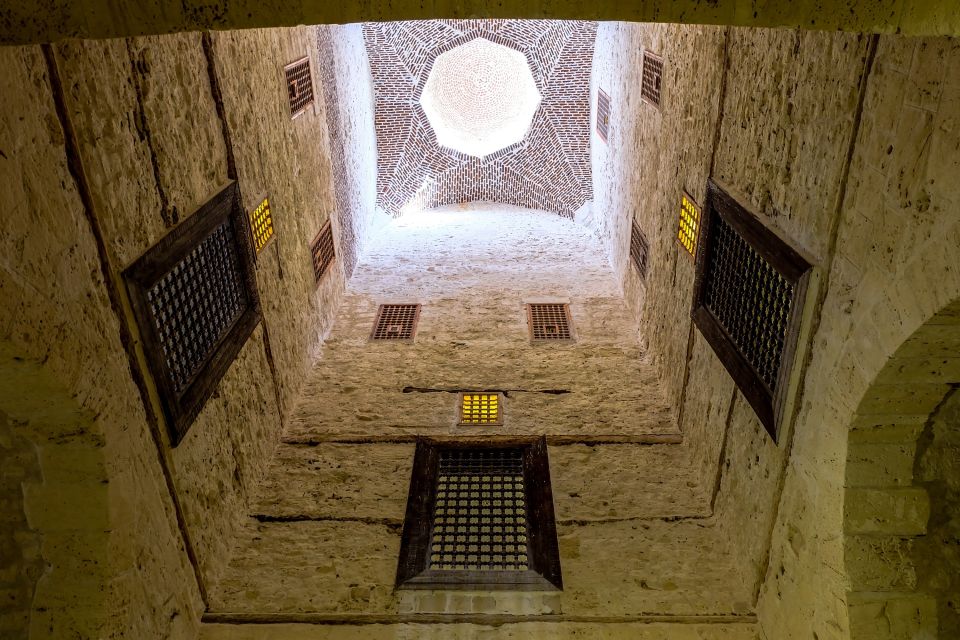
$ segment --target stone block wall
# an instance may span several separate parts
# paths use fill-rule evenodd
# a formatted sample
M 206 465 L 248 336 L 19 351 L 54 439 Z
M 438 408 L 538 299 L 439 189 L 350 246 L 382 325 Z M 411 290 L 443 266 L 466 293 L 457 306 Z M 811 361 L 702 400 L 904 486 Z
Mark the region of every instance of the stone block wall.
M 343 290 L 345 273 L 337 260 L 317 287 L 308 245 L 331 217 L 339 254 L 343 248 L 334 200 L 327 124 L 320 89 L 315 28 L 69 42 L 48 47 L 4 48 L 3 124 L 0 128 L 0 179 L 12 203 L 1 235 L 6 247 L 0 285 L 7 301 L 0 310 L 0 343 L 10 344 L 12 389 L 26 383 L 16 362 L 36 363 L 77 404 L 76 413 L 93 439 L 83 440 L 15 426 L 38 422 L 12 395 L 1 397 L 0 410 L 16 418 L 13 429 L 39 448 L 40 474 L 23 478 L 27 524 L 42 538 L 41 556 L 49 568 L 37 587 L 31 624 L 73 630 L 85 637 L 195 637 L 208 586 L 214 584 L 228 559 L 230 541 L 296 397 L 302 376 L 326 331 Z M 249 212 L 268 194 L 277 237 L 258 255 L 256 267 L 263 317 L 182 441 L 171 449 L 123 289 L 121 271 L 201 205 L 229 179 L 238 179 L 243 207 Z M 99 522 L 100 539 L 87 533 L 90 524 L 71 519 L 69 451 L 82 452 L 86 446 L 105 489 L 87 511 Z M 316 98 L 312 109 L 291 121 L 283 65 L 306 55 L 310 57 Z M 34 558 L 25 536 L 20 555 Z

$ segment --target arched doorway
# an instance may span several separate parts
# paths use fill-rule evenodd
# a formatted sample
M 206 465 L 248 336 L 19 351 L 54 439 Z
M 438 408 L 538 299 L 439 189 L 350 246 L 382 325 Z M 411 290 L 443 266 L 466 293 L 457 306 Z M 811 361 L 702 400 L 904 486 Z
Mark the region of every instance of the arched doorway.
M 959 637 L 960 626 L 960 416 L 960 299 L 931 317 L 900 346 L 875 379 L 858 406 L 849 437 L 844 504 L 845 565 L 849 582 L 848 605 L 851 638 L 877 640 L 892 638 L 930 639 Z

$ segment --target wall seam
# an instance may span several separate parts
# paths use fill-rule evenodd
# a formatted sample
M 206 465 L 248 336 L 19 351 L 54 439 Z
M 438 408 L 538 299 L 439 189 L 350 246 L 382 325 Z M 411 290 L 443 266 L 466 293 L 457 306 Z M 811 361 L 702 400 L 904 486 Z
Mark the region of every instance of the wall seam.
M 42 48 L 48 72 L 52 95 L 60 124 L 64 135 L 64 146 L 69 170 L 75 182 L 82 204 L 85 218 L 97 249 L 99 269 L 103 278 L 111 309 L 116 317 L 120 342 L 127 359 L 130 375 L 138 391 L 145 412 L 148 429 L 155 444 L 157 457 L 171 501 L 184 549 L 192 568 L 201 600 L 205 609 L 209 606 L 207 592 L 201 576 L 198 559 L 189 533 L 166 455 L 158 416 L 151 399 L 146 379 L 137 356 L 134 336 L 129 326 L 125 310 L 123 289 L 113 271 L 110 253 L 95 212 L 92 193 L 83 166 L 78 139 L 69 116 L 55 52 L 51 44 L 43 44 Z
M 858 100 L 854 115 L 849 142 L 839 181 L 837 197 L 831 222 L 826 253 L 821 271 L 826 275 L 819 287 L 812 316 L 812 324 L 808 336 L 808 344 L 812 346 L 820 329 L 822 312 L 830 287 L 830 281 L 843 211 L 843 204 L 846 198 L 850 170 L 859 135 L 869 79 L 872 74 L 879 38 L 879 34 L 871 34 L 869 39 L 858 84 Z M 796 438 L 796 423 L 805 393 L 800 393 L 798 397 L 789 420 L 790 436 L 786 443 L 783 468 L 779 474 L 776 492 L 777 497 L 767 538 L 766 549 L 754 589 L 754 607 L 758 606 L 763 586 L 766 582 L 771 562 L 773 539 L 777 526 L 793 449 Z M 813 348 L 808 348 L 799 376 L 798 389 L 805 390 L 806 376 L 813 357 Z

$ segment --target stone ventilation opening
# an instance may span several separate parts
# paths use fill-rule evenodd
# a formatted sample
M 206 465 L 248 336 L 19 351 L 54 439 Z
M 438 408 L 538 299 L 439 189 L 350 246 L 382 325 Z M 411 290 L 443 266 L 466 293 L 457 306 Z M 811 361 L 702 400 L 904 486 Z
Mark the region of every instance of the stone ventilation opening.
M 269 197 L 265 197 L 259 205 L 251 212 L 250 221 L 251 229 L 253 236 L 256 253 L 259 254 L 274 237 L 274 230 L 269 201 Z
M 463 393 L 460 397 L 460 419 L 459 424 L 463 426 L 472 425 L 502 425 L 502 402 L 499 393 Z
M 606 143 L 608 139 L 610 114 L 610 96 L 602 89 L 598 89 L 596 124 L 596 130 L 600 138 Z
M 573 340 L 572 323 L 570 316 L 569 305 L 564 303 L 533 303 L 528 305 L 528 323 L 531 340 L 536 341 Z
M 430 72 L 420 101 L 440 145 L 477 157 L 483 157 L 522 141 L 526 135 L 541 98 L 526 58 L 521 52 L 480 37 L 437 56 Z
M 648 262 L 649 244 L 648 240 L 635 219 L 633 219 L 631 227 L 630 252 L 630 256 L 642 281 L 646 278 Z
M 495 443 L 480 446 L 454 443 L 437 444 L 424 441 L 418 442 L 401 546 L 397 583 L 401 588 L 438 588 L 456 586 L 463 588 L 554 590 L 562 586 L 545 442 L 541 439 L 528 445 L 499 445 Z
M 314 96 L 309 58 L 305 57 L 286 66 L 284 70 L 286 78 L 291 118 L 295 118 L 305 112 L 309 106 L 313 104 Z
M 315 278 L 318 285 L 335 259 L 334 243 L 331 225 L 329 219 L 321 229 L 311 244 L 311 252 Z
M 800 325 L 811 265 L 791 247 L 770 231 L 733 198 L 710 182 L 705 219 L 705 255 L 698 265 L 694 320 L 755 410 L 769 433 L 776 439 L 785 411 L 786 393 L 799 337 Z
M 371 336 L 371 340 L 413 340 L 415 334 L 421 308 L 420 304 L 385 304 L 380 305 Z
M 259 321 L 260 311 L 244 217 L 239 205 L 236 183 L 232 183 L 172 231 L 124 272 L 147 356 L 171 430 L 171 437 L 175 443 L 182 437 Z
M 678 234 L 677 239 L 679 243 L 691 256 L 696 257 L 700 218 L 700 213 L 699 208 L 696 203 L 688 194 L 684 192 L 681 203 Z
M 648 51 L 645 51 L 643 57 L 641 96 L 643 100 L 659 108 L 661 103 L 662 76 L 663 70 L 663 60 L 658 56 Z

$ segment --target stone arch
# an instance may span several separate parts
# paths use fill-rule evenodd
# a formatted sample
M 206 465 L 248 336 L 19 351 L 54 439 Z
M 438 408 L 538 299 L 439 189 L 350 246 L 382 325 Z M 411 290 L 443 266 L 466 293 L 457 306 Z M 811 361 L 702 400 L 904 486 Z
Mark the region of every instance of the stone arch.
M 107 607 L 111 558 L 107 471 L 103 451 L 104 442 L 93 416 L 81 409 L 77 399 L 55 380 L 43 363 L 23 357 L 16 347 L 0 340 L 0 491 L 0 519 L 4 524 L 0 538 L 0 568 L 7 583 L 0 586 L 11 595 L 0 611 L 9 638 L 98 637 L 109 616 Z
M 941 544 L 927 537 L 932 523 L 950 528 L 950 519 L 944 520 L 944 509 L 959 509 L 943 491 L 944 484 L 960 487 L 960 461 L 940 465 L 932 458 L 944 455 L 944 448 L 955 447 L 960 424 L 951 424 L 960 418 L 960 298 L 933 315 L 898 347 L 874 379 L 858 405 L 849 436 L 845 474 L 844 516 L 844 562 L 849 583 L 847 600 L 851 639 L 881 640 L 897 638 L 924 640 L 938 638 L 938 610 L 947 605 L 945 591 L 930 580 L 931 554 L 942 553 Z M 954 527 L 960 527 L 960 512 L 953 513 Z

